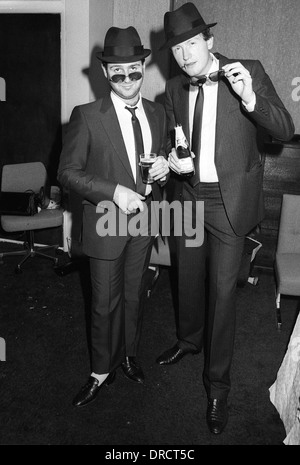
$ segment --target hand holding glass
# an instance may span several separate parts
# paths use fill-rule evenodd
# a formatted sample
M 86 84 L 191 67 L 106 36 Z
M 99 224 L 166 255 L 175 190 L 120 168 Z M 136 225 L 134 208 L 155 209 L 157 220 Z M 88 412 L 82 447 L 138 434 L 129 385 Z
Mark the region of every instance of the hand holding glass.
M 151 170 L 152 164 L 156 161 L 157 155 L 154 153 L 142 153 L 144 154 L 140 154 L 140 161 L 139 163 L 141 170 L 142 181 L 147 184 L 150 184 L 154 182 L 154 180 L 149 173 L 150 168 Z

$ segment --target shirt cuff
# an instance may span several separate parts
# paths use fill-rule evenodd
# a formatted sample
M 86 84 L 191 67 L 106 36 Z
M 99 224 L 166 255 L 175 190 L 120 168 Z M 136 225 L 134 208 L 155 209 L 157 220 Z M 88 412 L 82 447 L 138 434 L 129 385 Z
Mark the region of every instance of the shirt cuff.
M 248 112 L 250 112 L 254 111 L 255 106 L 256 102 L 256 95 L 257 94 L 253 93 L 253 97 L 249 103 L 247 104 L 246 104 L 243 102 L 242 101 L 243 105 Z

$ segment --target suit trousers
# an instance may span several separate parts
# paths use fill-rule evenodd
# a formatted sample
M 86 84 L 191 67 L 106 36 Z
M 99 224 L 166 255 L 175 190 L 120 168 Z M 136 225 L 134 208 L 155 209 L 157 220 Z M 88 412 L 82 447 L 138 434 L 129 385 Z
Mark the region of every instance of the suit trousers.
M 148 235 L 128 236 L 125 248 L 119 257 L 114 260 L 104 260 L 93 258 L 89 258 L 92 292 L 91 319 L 91 353 L 92 371 L 98 374 L 109 373 L 118 367 L 124 361 L 125 356 L 136 357 L 141 331 L 143 308 L 143 301 L 145 282 L 145 276 L 149 262 L 154 236 Z
M 236 311 L 235 306 L 236 286 L 244 245 L 245 238 L 236 235 L 232 229 L 227 217 L 218 183 L 201 183 L 193 188 L 185 181 L 181 201 L 191 201 L 194 208 L 197 201 L 204 201 L 204 240 L 202 245 L 197 247 L 186 247 L 185 234 L 177 238 L 179 323 L 178 330 L 178 342 L 180 347 L 203 349 L 205 358 L 203 376 L 204 385 L 208 397 L 223 399 L 227 398 L 230 388 L 230 370 L 233 353 Z

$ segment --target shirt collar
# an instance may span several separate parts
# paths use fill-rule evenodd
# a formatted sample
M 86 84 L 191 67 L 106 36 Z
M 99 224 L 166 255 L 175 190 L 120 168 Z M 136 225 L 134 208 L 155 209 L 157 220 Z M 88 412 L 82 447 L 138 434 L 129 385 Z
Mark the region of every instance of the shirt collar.
M 208 73 L 207 74 L 211 73 L 212 72 L 217 71 L 219 68 L 219 61 L 212 52 L 211 54 L 210 52 L 210 56 L 212 60 L 212 63 Z
M 137 107 L 140 111 L 142 107 L 142 101 L 141 94 L 139 94 L 139 99 L 136 105 L 132 106 L 128 104 L 125 103 L 124 100 L 119 97 L 115 92 L 111 91 L 111 98 L 114 105 L 116 109 L 120 110 L 125 109 L 126 106 L 130 107 L 135 108 Z
M 211 61 L 211 65 L 207 73 L 205 74 L 209 74 L 219 69 L 219 61 L 215 56 L 214 54 L 210 53 Z M 213 86 L 217 84 L 218 84 L 218 82 L 214 82 L 207 80 L 205 84 L 202 85 L 205 86 Z M 190 88 L 193 90 L 197 89 L 198 90 L 196 86 L 190 85 Z
M 219 61 L 211 52 L 210 55 L 212 62 L 210 67 L 207 73 L 205 74 L 209 74 L 213 72 L 218 70 L 219 68 Z M 205 84 L 203 85 L 208 86 L 213 86 L 217 84 L 218 84 L 218 82 L 214 82 L 207 80 Z

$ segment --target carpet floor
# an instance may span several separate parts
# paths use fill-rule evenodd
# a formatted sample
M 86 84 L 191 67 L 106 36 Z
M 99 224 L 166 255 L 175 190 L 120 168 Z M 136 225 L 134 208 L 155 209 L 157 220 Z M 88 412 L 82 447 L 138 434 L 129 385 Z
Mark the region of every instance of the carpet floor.
M 275 322 L 275 286 L 272 272 L 258 268 L 254 270 L 259 279 L 257 287 L 249 284 L 237 290 L 237 325 L 234 358 L 232 368 L 232 388 L 229 400 L 229 421 L 224 433 L 217 437 L 210 434 L 205 423 L 206 397 L 202 382 L 203 354 L 189 355 L 173 366 L 161 367 L 155 363 L 156 356 L 176 342 L 175 315 L 171 289 L 173 277 L 168 268 L 163 270 L 146 305 L 140 350 L 138 359 L 144 370 L 146 381 L 142 386 L 128 380 L 119 368 L 114 384 L 104 388 L 92 404 L 82 409 L 73 408 L 71 401 L 90 373 L 87 324 L 89 294 L 89 278 L 86 265 L 62 277 L 54 273 L 52 263 L 36 257 L 25 263 L 23 274 L 14 274 L 14 268 L 19 259 L 5 258 L 0 268 L 1 288 L 0 337 L 6 341 L 6 361 L 0 364 L 0 409 L 1 413 L 0 445 L 99 445 L 106 446 L 171 445 L 182 446 L 217 445 L 281 445 L 285 437 L 285 430 L 276 410 L 269 400 L 269 388 L 274 381 L 284 355 L 300 306 L 298 298 L 282 297 L 282 330 L 278 333 Z M 12 246 L 1 242 L 1 251 Z M 68 261 L 64 254 L 60 259 L 60 264 Z

